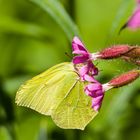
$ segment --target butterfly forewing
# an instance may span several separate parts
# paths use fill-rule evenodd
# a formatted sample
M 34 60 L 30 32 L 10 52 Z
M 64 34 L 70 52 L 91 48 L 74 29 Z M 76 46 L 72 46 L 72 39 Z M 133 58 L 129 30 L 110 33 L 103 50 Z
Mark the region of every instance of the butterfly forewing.
M 16 103 L 19 105 L 28 107 L 33 109 L 43 114 L 47 115 L 51 115 L 51 113 L 55 108 L 61 101 L 65 95 L 73 85 L 77 79 L 77 74 L 74 72 L 73 71 L 71 67 L 72 64 L 70 63 L 62 63 L 64 64 L 55 65 L 57 66 L 53 67 L 47 71 L 35 77 L 28 81 L 20 87 L 17 93 L 16 98 Z

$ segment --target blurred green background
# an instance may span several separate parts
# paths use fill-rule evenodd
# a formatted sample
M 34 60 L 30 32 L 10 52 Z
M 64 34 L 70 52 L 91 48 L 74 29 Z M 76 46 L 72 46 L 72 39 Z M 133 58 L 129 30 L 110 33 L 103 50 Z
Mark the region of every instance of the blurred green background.
M 119 36 L 118 34 L 119 30 L 131 14 L 135 6 L 135 0 L 56 0 L 0 0 L 0 140 L 126 140 L 140 140 L 140 81 L 139 79 L 133 83 L 122 88 L 112 90 L 106 93 L 100 113 L 96 117 L 86 128 L 84 131 L 76 130 L 64 130 L 57 127 L 53 122 L 50 117 L 44 116 L 30 109 L 16 106 L 15 101 L 15 95 L 17 90 L 22 83 L 28 79 L 42 72 L 52 66 L 61 62 L 72 60 L 64 54 L 66 52 L 71 55 L 71 42 L 74 35 L 80 36 L 86 46 L 92 53 L 114 44 L 123 44 L 140 45 L 140 30 L 133 32 L 127 29 L 123 30 Z M 94 62 L 100 68 L 100 74 L 97 78 L 100 82 L 104 83 L 110 80 L 114 76 L 137 67 L 136 66 L 118 59 L 119 60 L 103 61 Z

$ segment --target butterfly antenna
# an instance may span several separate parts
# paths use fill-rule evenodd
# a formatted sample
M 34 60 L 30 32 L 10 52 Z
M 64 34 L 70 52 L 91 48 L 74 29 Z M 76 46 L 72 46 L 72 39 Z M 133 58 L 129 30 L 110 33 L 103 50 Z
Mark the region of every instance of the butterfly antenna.
M 94 65 L 97 66 L 98 66 L 99 62 L 98 62 Z
M 72 55 L 71 57 L 66 51 L 65 54 L 65 55 L 69 57 L 71 59 L 72 59 Z

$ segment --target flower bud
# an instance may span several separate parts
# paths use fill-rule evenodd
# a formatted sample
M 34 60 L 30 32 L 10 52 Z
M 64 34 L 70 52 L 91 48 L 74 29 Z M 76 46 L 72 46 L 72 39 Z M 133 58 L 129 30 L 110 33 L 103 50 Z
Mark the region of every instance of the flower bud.
M 99 53 L 99 58 L 104 59 L 108 59 L 117 58 L 126 53 L 133 49 L 135 47 L 132 47 L 128 45 L 118 45 L 108 48 L 106 48 L 100 52 Z
M 135 64 L 139 66 L 140 66 L 140 47 L 135 47 L 135 48 L 131 50 L 127 53 L 125 53 L 125 54 L 121 56 L 121 58 L 128 62 L 134 63 Z
M 139 71 L 137 70 L 134 70 L 130 71 L 126 73 L 120 75 L 115 78 L 112 79 L 109 83 L 109 84 L 115 88 L 123 86 L 128 84 L 132 82 L 138 78 L 139 76 Z
M 123 55 L 134 59 L 138 59 L 139 58 L 140 60 L 140 47 L 135 47 L 135 48 L 128 52 Z

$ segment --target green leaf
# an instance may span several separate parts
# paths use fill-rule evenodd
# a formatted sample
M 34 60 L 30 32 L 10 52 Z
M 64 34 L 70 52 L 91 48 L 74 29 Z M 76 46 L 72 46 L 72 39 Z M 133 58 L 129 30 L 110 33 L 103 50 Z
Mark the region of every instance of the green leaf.
M 73 129 L 81 129 L 83 130 L 88 123 L 96 116 L 97 112 L 94 111 L 91 107 L 91 98 L 87 96 L 84 92 L 84 83 L 78 80 L 79 78 L 77 74 L 74 70 L 73 64 L 71 63 L 61 63 L 49 69 L 43 73 L 31 79 L 21 86 L 17 93 L 16 98 L 16 103 L 19 105 L 29 107 L 43 114 L 52 116 L 52 118 L 57 125 L 62 128 Z
M 0 31 L 3 32 L 8 32 L 17 33 L 22 35 L 26 35 L 37 38 L 44 38 L 48 37 L 49 39 L 50 33 L 48 33 L 47 29 L 32 23 L 22 21 L 15 18 L 8 17 L 4 16 L 6 17 L 1 17 L 0 20 Z
M 79 33 L 78 29 L 72 20 L 63 7 L 59 1 L 55 0 L 30 0 L 35 3 L 39 6 L 45 11 L 59 24 L 62 29 L 66 34 L 69 40 L 70 41 L 71 41 L 74 35 L 78 35 L 79 37 Z

